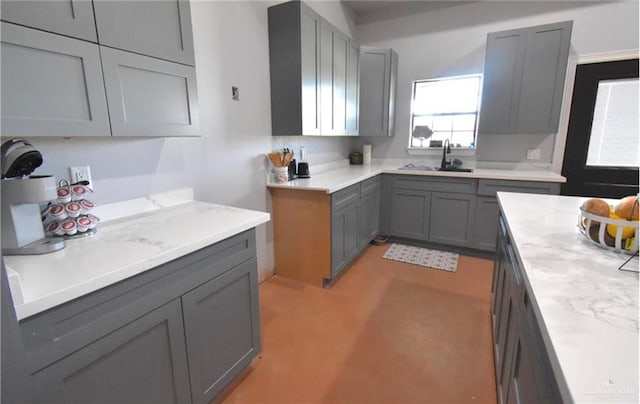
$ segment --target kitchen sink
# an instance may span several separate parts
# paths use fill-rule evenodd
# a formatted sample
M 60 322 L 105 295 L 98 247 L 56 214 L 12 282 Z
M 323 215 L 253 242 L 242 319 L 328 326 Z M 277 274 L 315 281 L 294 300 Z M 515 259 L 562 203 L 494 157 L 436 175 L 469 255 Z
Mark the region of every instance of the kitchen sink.
M 422 165 L 408 164 L 404 166 L 399 168 L 399 170 L 422 171 L 437 171 L 460 172 L 473 172 L 473 169 L 469 168 L 464 168 L 456 166 L 448 166 L 444 168 Z
M 469 168 L 465 168 L 453 166 L 449 166 L 445 167 L 436 169 L 439 171 L 443 171 L 460 172 L 473 172 L 473 169 Z

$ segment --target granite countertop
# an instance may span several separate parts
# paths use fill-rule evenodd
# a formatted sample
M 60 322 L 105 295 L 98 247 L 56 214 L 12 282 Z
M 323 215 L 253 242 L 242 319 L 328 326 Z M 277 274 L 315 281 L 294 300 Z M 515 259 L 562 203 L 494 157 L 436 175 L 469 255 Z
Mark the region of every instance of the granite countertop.
M 4 260 L 9 274 L 18 274 L 22 291 L 13 290 L 16 286 L 10 282 L 17 318 L 20 320 L 130 277 L 269 221 L 270 217 L 268 213 L 201 202 L 190 201 L 167 207 L 159 207 L 152 211 L 99 224 L 97 233 L 90 237 L 66 241 L 65 249 L 49 254 L 30 256 L 5 256 Z M 16 298 L 17 292 L 21 292 L 23 302 Z
M 350 165 L 338 167 L 315 174 L 311 171 L 311 179 L 298 179 L 284 183 L 276 183 L 269 181 L 267 186 L 273 188 L 295 189 L 299 190 L 322 191 L 328 193 L 332 193 L 382 173 L 391 174 L 445 177 L 507 180 L 551 182 L 562 183 L 566 181 L 565 177 L 553 172 L 544 170 L 531 170 L 487 169 L 479 168 L 470 173 L 464 172 L 405 170 L 400 170 L 398 164 L 375 164 L 371 165 Z
M 601 248 L 588 241 L 577 229 L 579 207 L 586 198 L 509 193 L 498 192 L 498 200 L 507 222 L 508 230 L 523 268 L 525 283 L 532 296 L 533 304 L 554 371 L 558 376 L 561 390 L 572 402 L 639 402 L 638 292 L 638 273 L 626 272 L 617 269 L 630 256 Z M 639 261 L 635 258 L 628 266 L 637 270 Z

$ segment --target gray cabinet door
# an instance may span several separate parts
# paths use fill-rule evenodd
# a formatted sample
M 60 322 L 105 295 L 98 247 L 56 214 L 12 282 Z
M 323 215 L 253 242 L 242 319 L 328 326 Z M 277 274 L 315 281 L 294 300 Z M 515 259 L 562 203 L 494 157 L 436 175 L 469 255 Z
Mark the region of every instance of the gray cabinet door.
M 363 196 L 361 200 L 358 224 L 359 228 L 359 242 L 360 250 L 364 249 L 373 238 L 375 238 L 378 233 L 380 210 L 380 194 L 379 191 L 373 192 Z
M 208 403 L 246 367 L 261 350 L 258 296 L 257 269 L 256 259 L 252 259 L 196 288 L 182 297 L 187 351 L 193 403 Z
M 560 23 L 534 27 L 528 29 L 526 41 L 520 98 L 517 119 L 517 133 L 556 133 L 558 128 L 565 77 L 569 51 L 572 22 L 568 21 Z
M 320 69 L 321 91 L 320 99 L 321 135 L 347 135 L 347 80 L 349 52 L 349 38 L 337 30 L 327 22 L 322 20 L 320 31 Z
M 396 93 L 391 91 L 392 83 L 395 79 L 392 73 L 393 60 L 396 56 L 392 50 L 368 47 L 362 46 L 360 53 L 360 89 L 359 136 L 389 136 L 393 135 L 392 125 L 390 125 L 390 118 L 392 114 L 390 107 L 394 102 L 392 96 Z
M 475 210 L 476 196 L 467 194 L 433 192 L 431 198 L 430 221 L 430 232 L 429 240 L 433 242 L 470 247 L 473 240 L 473 229 Z
M 332 211 L 331 242 L 331 271 L 332 279 L 341 273 L 358 254 L 360 250 L 359 245 L 359 230 L 358 225 L 360 206 L 360 201 L 357 200 L 338 210 Z
M 524 28 L 488 34 L 486 51 L 482 101 L 478 133 L 499 134 L 548 134 L 557 132 L 569 50 L 572 21 Z
M 44 0 L 36 1 L 14 0 L 3 0 L 1 4 L 2 20 L 38 29 L 85 40 L 96 42 L 97 38 L 92 2 L 85 0 Z
M 300 67 L 301 83 L 292 83 L 296 86 L 300 85 L 301 89 L 296 88 L 295 92 L 301 91 L 302 95 L 301 103 L 302 117 L 302 135 L 320 135 L 320 97 L 321 91 L 320 68 L 320 43 L 321 21 L 319 16 L 308 7 L 301 4 L 300 9 Z M 280 101 L 272 99 L 272 108 L 280 108 L 277 104 Z M 272 58 L 286 58 L 286 55 L 271 55 Z M 288 86 L 289 84 L 278 82 L 278 86 Z M 284 63 L 291 64 L 291 60 L 284 59 Z M 291 81 L 292 77 L 284 78 L 283 79 Z M 275 74 L 272 72 L 272 85 Z M 281 91 L 280 87 L 275 91 Z M 287 110 L 283 112 L 287 115 Z
M 320 109 L 319 113 L 320 119 L 320 135 L 326 135 L 332 134 L 333 130 L 333 34 L 332 27 L 326 21 L 322 20 L 320 28 Z
M 497 235 L 499 215 L 499 207 L 496 199 L 492 197 L 483 197 L 479 196 L 477 199 L 475 216 L 475 220 L 473 238 L 473 247 L 484 250 L 490 251 L 494 251 L 496 246 Z
M 110 136 L 110 131 L 99 51 L 97 45 L 2 22 L 1 69 L 2 136 L 10 137 L 15 136 Z
M 360 49 L 356 44 L 350 41 L 348 50 L 347 73 L 347 89 L 346 93 L 347 98 L 346 103 L 346 131 L 348 135 L 358 135 L 359 99 L 359 71 L 360 67 L 359 60 L 359 55 Z
M 431 202 L 431 192 L 422 190 L 400 189 L 392 189 L 391 200 L 391 215 L 390 224 L 392 236 L 402 237 L 425 241 L 429 239 L 429 217 Z
M 520 87 L 527 33 L 526 29 L 512 30 L 488 34 L 487 41 L 483 82 L 482 102 L 478 129 L 479 133 L 500 134 L 516 133 L 517 117 L 517 112 L 520 96 Z
M 35 374 L 34 378 L 39 391 L 44 393 L 41 402 L 72 403 L 185 403 L 191 401 L 187 365 L 181 304 L 179 300 L 174 300 L 94 342 Z
M 348 95 L 348 63 L 350 51 L 349 38 L 335 29 L 332 36 L 333 59 L 332 88 L 332 107 L 331 111 L 332 121 L 332 125 L 331 134 L 338 135 L 348 135 L 348 129 L 347 103 Z
M 104 72 L 104 80 L 109 107 L 109 111 L 113 136 L 199 136 L 199 126 L 195 76 L 195 69 L 192 67 L 100 46 Z
M 194 53 L 189 0 L 158 0 L 136 1 L 131 0 L 123 1 L 95 0 L 94 5 L 99 44 L 194 66 Z

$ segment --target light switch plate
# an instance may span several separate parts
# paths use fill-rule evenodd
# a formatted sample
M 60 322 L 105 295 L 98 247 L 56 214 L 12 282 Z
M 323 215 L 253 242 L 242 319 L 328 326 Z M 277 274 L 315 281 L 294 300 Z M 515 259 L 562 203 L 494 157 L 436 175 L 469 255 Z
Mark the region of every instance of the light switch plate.
M 539 149 L 528 149 L 527 152 L 527 160 L 540 160 L 541 154 L 541 150 Z

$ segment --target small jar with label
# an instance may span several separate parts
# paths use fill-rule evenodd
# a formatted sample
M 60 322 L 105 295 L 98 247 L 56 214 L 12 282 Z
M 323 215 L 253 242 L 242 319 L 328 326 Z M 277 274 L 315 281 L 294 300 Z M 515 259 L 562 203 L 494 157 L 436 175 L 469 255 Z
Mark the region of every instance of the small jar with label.
M 74 201 L 78 201 L 84 198 L 85 194 L 87 194 L 87 189 L 85 186 L 79 185 L 73 185 L 70 190 L 71 194 L 71 200 Z
M 77 226 L 76 222 L 72 219 L 68 219 L 63 222 L 62 223 L 62 228 L 64 231 L 66 235 L 73 235 L 77 233 Z
M 80 204 L 76 202 L 70 202 L 65 205 L 65 209 L 69 218 L 75 218 L 79 216 L 82 208 Z
M 90 229 L 90 227 L 92 222 L 88 217 L 84 216 L 80 217 L 76 220 L 78 232 L 83 233 Z
M 53 205 L 50 210 L 48 215 L 54 220 L 59 221 L 61 221 L 67 218 L 68 216 L 64 205 Z
M 67 203 L 71 201 L 71 194 L 70 190 L 66 187 L 61 187 L 57 189 L 57 195 L 58 197 L 57 202 L 61 204 L 63 204 Z
M 62 227 L 62 226 L 61 222 L 57 221 L 50 223 L 47 227 L 47 233 L 53 235 L 61 236 L 65 234 L 65 230 Z
M 84 200 L 80 200 L 79 202 L 81 206 L 81 213 L 84 214 L 88 214 L 95 206 L 95 204 L 89 200 L 83 199 Z

